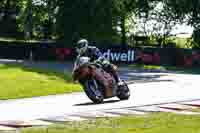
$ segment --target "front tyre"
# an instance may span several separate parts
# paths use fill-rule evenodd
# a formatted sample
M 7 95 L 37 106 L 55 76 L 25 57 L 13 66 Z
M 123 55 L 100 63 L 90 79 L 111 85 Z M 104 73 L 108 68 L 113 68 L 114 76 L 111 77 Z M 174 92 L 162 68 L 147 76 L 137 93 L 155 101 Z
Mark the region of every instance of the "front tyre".
M 84 90 L 86 94 L 94 103 L 98 104 L 103 102 L 104 98 L 104 97 L 101 90 L 99 85 L 96 80 L 93 79 L 85 81 L 83 88 L 84 86 Z

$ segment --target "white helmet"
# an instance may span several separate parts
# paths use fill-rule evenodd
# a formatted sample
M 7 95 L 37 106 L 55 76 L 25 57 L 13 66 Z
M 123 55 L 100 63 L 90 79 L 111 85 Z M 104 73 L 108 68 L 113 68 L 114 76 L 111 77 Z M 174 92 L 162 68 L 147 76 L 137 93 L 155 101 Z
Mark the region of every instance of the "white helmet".
M 82 39 L 78 41 L 76 45 L 76 51 L 79 53 L 77 54 L 81 54 L 85 53 L 88 47 L 88 41 L 86 39 Z

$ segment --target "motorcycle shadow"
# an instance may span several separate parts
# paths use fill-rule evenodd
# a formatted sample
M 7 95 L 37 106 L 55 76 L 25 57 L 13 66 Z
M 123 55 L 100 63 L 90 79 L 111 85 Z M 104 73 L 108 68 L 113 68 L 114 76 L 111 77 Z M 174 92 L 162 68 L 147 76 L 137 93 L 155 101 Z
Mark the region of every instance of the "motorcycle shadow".
M 109 101 L 104 101 L 104 102 L 99 104 L 91 102 L 83 103 L 73 105 L 75 106 L 88 106 L 97 105 L 106 104 L 119 102 L 121 100 L 107 100 Z

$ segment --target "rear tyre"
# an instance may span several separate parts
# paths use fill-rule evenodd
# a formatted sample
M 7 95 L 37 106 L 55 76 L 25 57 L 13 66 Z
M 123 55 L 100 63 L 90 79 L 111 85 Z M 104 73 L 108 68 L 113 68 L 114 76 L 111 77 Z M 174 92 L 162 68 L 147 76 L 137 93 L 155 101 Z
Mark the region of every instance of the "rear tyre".
M 119 86 L 117 93 L 117 97 L 121 100 L 128 100 L 130 96 L 130 91 L 127 84 L 123 81 L 124 82 L 123 85 Z
M 98 104 L 102 103 L 104 99 L 104 97 L 100 87 L 97 81 L 93 79 L 91 80 L 89 80 L 85 81 L 84 86 L 84 90 L 86 94 L 90 99 L 91 100 L 95 103 Z

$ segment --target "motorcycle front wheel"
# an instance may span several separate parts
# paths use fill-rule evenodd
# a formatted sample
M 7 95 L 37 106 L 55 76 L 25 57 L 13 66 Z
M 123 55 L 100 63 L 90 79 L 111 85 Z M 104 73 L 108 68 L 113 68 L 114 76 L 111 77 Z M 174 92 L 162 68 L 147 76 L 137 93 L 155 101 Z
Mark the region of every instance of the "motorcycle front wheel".
M 104 98 L 104 97 L 99 84 L 98 83 L 95 79 L 93 79 L 85 81 L 83 88 L 84 86 L 84 90 L 86 94 L 90 99 L 91 100 L 95 103 L 98 104 L 103 102 Z

